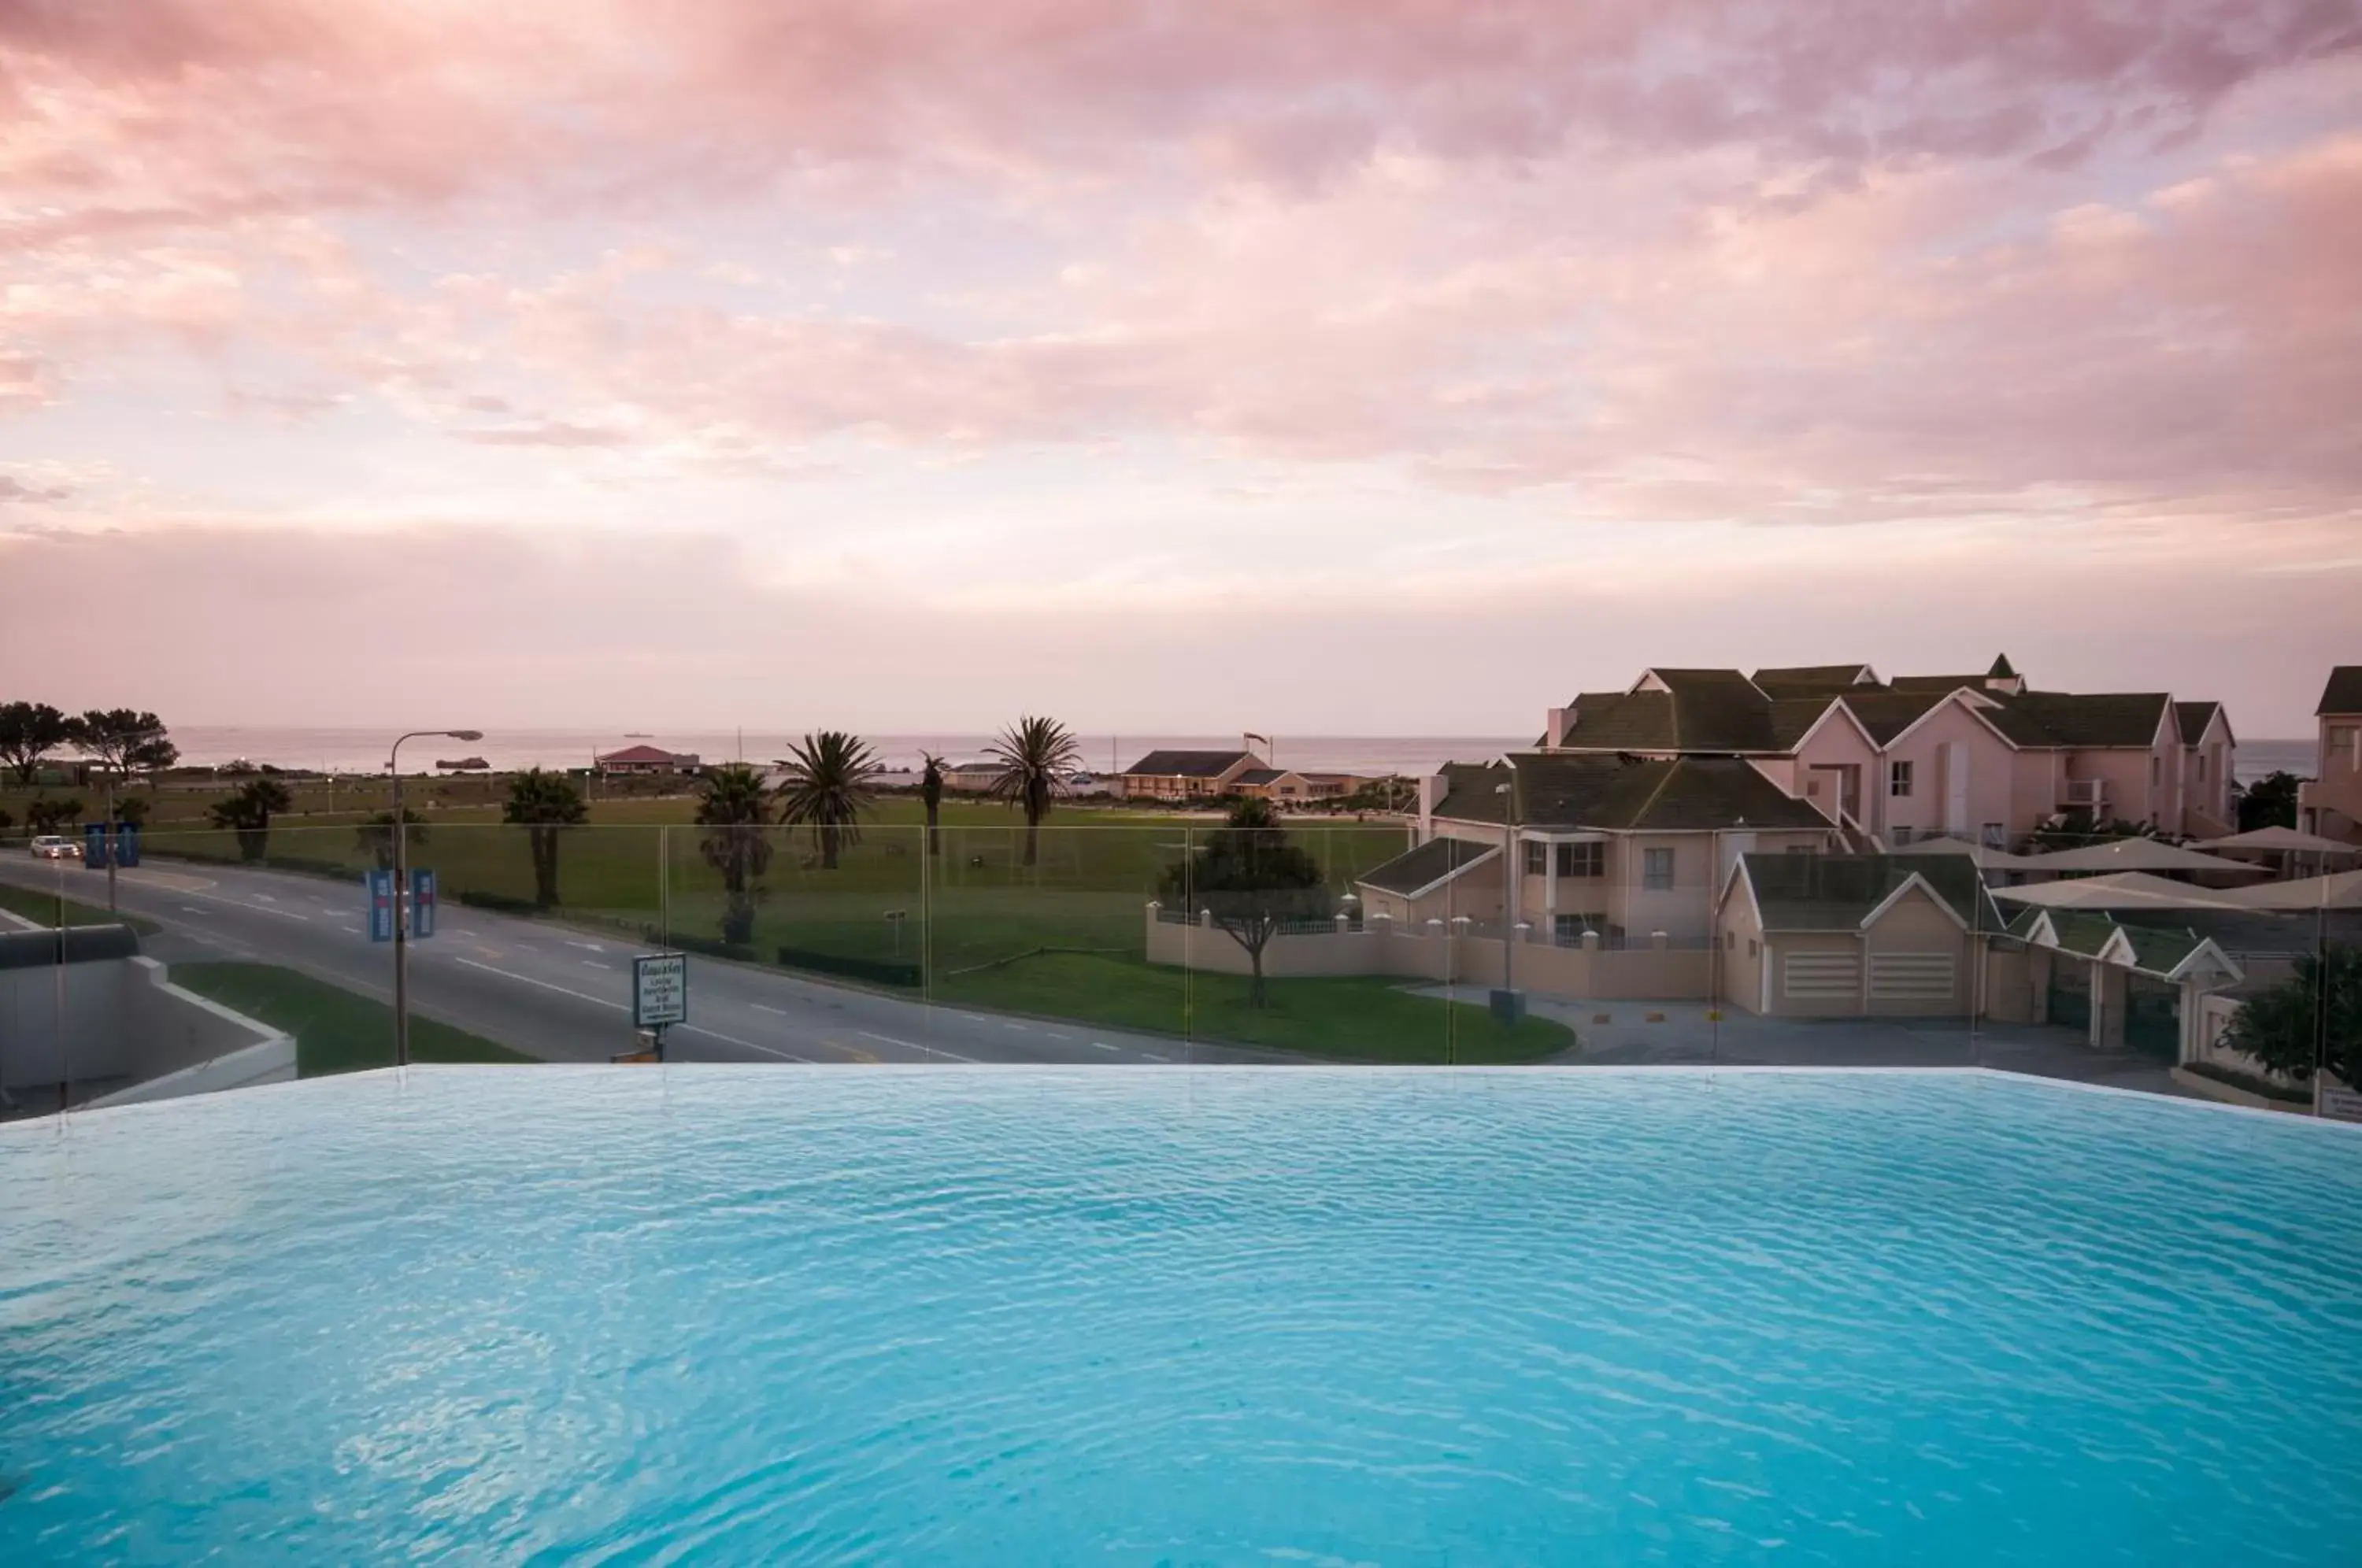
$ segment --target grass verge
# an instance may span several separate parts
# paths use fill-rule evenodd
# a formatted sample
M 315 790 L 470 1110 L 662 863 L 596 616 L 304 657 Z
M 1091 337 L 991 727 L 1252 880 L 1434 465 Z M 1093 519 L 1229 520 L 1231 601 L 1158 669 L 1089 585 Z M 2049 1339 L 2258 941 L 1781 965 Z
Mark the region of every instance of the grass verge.
M 1248 1001 L 1249 981 L 1243 977 L 1182 971 L 1131 959 L 1053 953 L 937 984 L 934 999 L 1108 1025 L 1271 1048 L 1344 1060 L 1409 1064 L 1503 1064 L 1534 1062 L 1563 1052 L 1575 1044 L 1574 1032 L 1554 1021 L 1530 1016 L 1505 1029 L 1485 1007 L 1419 997 L 1373 976 L 1268 980 L 1269 1006 L 1256 1010 Z
M 0 908 L 31 920 L 44 927 L 54 929 L 58 923 L 59 901 L 54 895 L 9 884 L 0 884 Z M 115 913 L 69 899 L 63 904 L 64 922 L 68 927 L 121 923 L 142 934 L 153 934 L 160 928 L 153 922 L 126 913 Z
M 176 964 L 171 970 L 171 982 L 293 1035 L 298 1043 L 298 1077 L 310 1077 L 392 1065 L 392 1012 L 389 1005 L 281 966 L 237 962 Z M 473 1033 L 428 1019 L 413 1016 L 410 1032 L 411 1058 L 421 1063 L 524 1063 L 535 1060 Z

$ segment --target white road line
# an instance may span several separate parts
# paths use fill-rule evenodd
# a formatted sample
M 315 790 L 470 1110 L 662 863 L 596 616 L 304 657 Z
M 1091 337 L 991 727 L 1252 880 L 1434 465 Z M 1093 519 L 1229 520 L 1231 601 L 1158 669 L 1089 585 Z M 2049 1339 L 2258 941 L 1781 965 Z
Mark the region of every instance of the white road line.
M 274 897 L 266 893 L 256 892 L 253 897 L 265 902 L 275 902 Z
M 546 981 L 493 966 L 464 957 L 454 957 L 455 963 L 530 985 L 574 997 L 613 1010 L 628 1012 L 632 1010 L 625 1004 L 593 996 Z
M 604 945 L 597 943 L 574 941 L 570 939 L 565 939 L 565 945 L 593 952 L 606 952 Z
M 1162 1063 L 1169 1063 L 1170 1058 L 1165 1056 L 1149 1053 L 1142 1052 L 1139 1054 L 1142 1060 Z
M 360 933 L 361 927 L 350 924 L 343 924 L 338 928 L 345 932 L 352 933 Z
M 1103 1042 L 1094 1041 L 1090 1043 L 1094 1048 L 1112 1053 L 1119 1050 L 1118 1046 Z
M 204 911 L 193 906 L 180 906 L 181 911 L 201 916 Z
M 783 1060 L 812 1064 L 814 1059 L 799 1055 L 699 1026 L 682 1024 L 672 1026 L 682 1032 L 701 1034 L 745 1048 L 760 1052 Z
M 867 1031 L 855 1031 L 862 1037 L 907 1049 L 914 1050 L 948 1059 L 974 1064 L 980 1060 L 938 1048 Z
M 1075 1037 L 1062 1032 L 1044 1031 L 1048 1037 L 1054 1040 L 1070 1041 Z
M 603 970 L 612 970 L 614 966 L 596 960 L 586 960 L 579 961 L 582 966 Z
M 789 1016 L 785 1010 L 760 1003 L 748 1003 L 751 1010 L 783 1017 Z
M 1003 1021 L 1003 1027 L 1013 1031 L 1023 1032 L 1032 1032 L 1031 1026 L 1012 1021 Z
M 269 906 L 249 904 L 245 906 L 259 912 L 268 913 L 302 923 L 310 923 L 310 917 Z M 237 900 L 226 900 L 234 902 Z

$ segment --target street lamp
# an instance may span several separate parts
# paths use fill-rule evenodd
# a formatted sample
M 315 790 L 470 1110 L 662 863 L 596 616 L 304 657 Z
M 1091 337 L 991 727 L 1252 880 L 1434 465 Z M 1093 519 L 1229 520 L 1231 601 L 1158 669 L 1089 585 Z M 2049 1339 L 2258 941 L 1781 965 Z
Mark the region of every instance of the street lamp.
M 1516 928 L 1523 875 L 1517 853 L 1518 808 L 1514 779 L 1496 786 L 1495 793 L 1505 798 L 1505 844 L 1503 922 L 1502 937 L 1504 952 L 1503 999 L 1496 1006 L 1496 1012 L 1507 1010 L 1513 1014 L 1503 1021 L 1514 1023 L 1516 1009 L 1513 963 L 1517 934 Z
M 389 770 L 392 782 L 392 851 L 394 971 L 393 1000 L 397 1067 L 408 1066 L 408 1023 L 406 1001 L 406 947 L 410 913 L 407 899 L 406 828 L 398 759 L 399 747 L 410 739 L 426 737 L 450 738 L 471 743 L 482 739 L 482 732 L 472 729 L 408 732 L 395 738 L 389 755 Z

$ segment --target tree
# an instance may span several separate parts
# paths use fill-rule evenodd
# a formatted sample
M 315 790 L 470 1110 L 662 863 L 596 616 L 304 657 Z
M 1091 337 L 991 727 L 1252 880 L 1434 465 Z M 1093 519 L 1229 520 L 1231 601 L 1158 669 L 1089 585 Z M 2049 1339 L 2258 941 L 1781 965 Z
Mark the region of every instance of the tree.
M 2285 770 L 2277 770 L 2239 791 L 2236 801 L 2237 826 L 2242 833 L 2269 826 L 2296 827 L 2299 778 Z
M 2294 975 L 2246 999 L 2223 1035 L 2223 1043 L 2257 1058 L 2268 1068 L 2302 1083 L 2312 1077 L 2319 1049 L 2319 1010 L 2326 978 L 2329 1024 L 2327 1062 L 2331 1071 L 2349 1086 L 2362 1087 L 2362 947 L 2331 947 L 2325 966 L 2318 954 L 2299 958 Z
M 135 828 L 144 829 L 151 802 L 144 797 L 119 798 L 115 803 L 116 819 Z
M 1002 733 L 987 755 L 1002 768 L 990 791 L 995 797 L 1021 807 L 1027 823 L 1022 862 L 1027 867 L 1037 865 L 1039 824 L 1050 811 L 1055 795 L 1063 787 L 1063 775 L 1076 767 L 1081 755 L 1077 743 L 1064 725 L 1047 717 L 1026 716 Z
M 502 812 L 504 823 L 525 826 L 535 881 L 536 906 L 546 910 L 559 903 L 558 859 L 563 828 L 580 825 L 588 821 L 587 805 L 580 791 L 567 776 L 535 767 L 513 778 Z
M 7 832 L 14 824 L 14 819 L 12 814 L 4 810 L 0 810 L 0 836 L 5 836 Z
M 858 737 L 844 732 L 824 731 L 790 746 L 786 779 L 779 788 L 780 821 L 787 825 L 810 827 L 823 869 L 836 869 L 840 846 L 859 842 L 859 820 L 870 808 L 873 797 L 866 781 L 879 767 L 873 751 Z
M 79 821 L 84 808 L 79 798 L 37 799 L 27 809 L 27 826 L 34 835 L 51 834 Z
M 359 825 L 357 831 L 357 843 L 362 851 L 371 856 L 380 869 L 390 870 L 393 867 L 396 817 L 392 811 L 378 812 Z M 405 825 L 407 845 L 412 851 L 425 845 L 429 834 L 420 814 L 406 805 L 401 811 L 401 823 Z
M 209 814 L 215 826 L 235 832 L 242 861 L 259 863 L 266 857 L 271 816 L 292 808 L 292 798 L 283 785 L 273 779 L 255 778 L 210 808 Z
M 118 709 L 105 711 L 91 710 L 71 722 L 71 740 L 105 770 L 124 777 L 135 771 L 154 772 L 174 765 L 180 754 L 154 712 Z
M 756 903 L 761 892 L 757 882 L 769 865 L 774 847 L 767 834 L 768 801 L 760 775 L 749 765 L 735 763 L 712 769 L 704 782 L 694 821 L 707 829 L 699 841 L 700 856 L 723 877 L 727 900 L 721 930 L 724 943 L 744 946 L 751 941 Z
M 1186 911 L 1203 910 L 1249 954 L 1252 969 L 1250 1004 L 1257 1009 L 1267 1005 L 1263 959 L 1269 942 L 1288 921 L 1326 919 L 1333 913 L 1333 898 L 1312 855 L 1289 841 L 1270 801 L 1248 798 L 1231 807 L 1225 826 L 1209 834 L 1191 859 L 1167 867 L 1161 878 L 1162 896 Z
M 932 857 L 940 854 L 937 833 L 941 803 L 944 790 L 943 757 L 933 754 L 922 754 L 923 767 L 919 789 L 925 817 L 926 853 Z
M 0 705 L 0 767 L 6 767 L 20 788 L 30 786 L 46 754 L 73 739 L 75 723 L 51 705 L 26 701 L 12 701 Z

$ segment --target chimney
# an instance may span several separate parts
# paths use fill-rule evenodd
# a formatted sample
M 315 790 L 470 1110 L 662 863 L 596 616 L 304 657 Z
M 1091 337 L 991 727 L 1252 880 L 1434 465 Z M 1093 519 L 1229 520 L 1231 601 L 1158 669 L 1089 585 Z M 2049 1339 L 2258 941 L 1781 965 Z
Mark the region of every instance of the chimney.
M 1554 707 L 1548 710 L 1545 748 L 1554 750 L 1560 748 L 1563 744 L 1567 729 L 1570 710 L 1564 707 Z
M 1434 811 L 1440 799 L 1444 779 L 1439 775 L 1429 775 L 1418 779 L 1418 842 L 1425 843 L 1432 837 Z

